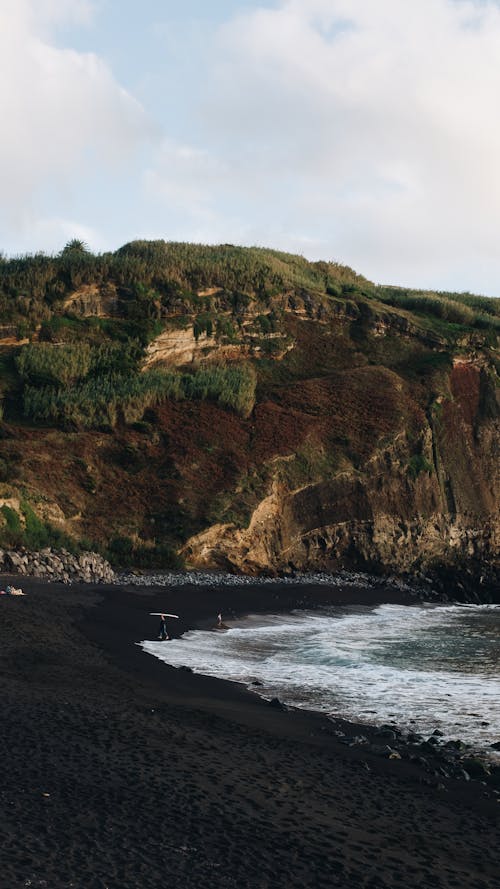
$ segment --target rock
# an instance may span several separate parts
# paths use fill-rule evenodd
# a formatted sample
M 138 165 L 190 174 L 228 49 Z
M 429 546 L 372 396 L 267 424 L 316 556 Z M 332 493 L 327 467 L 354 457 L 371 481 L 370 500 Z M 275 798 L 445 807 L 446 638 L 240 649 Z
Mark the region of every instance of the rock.
M 97 583 L 103 581 L 112 583 L 115 579 L 115 574 L 108 562 L 96 553 L 84 553 L 78 558 L 64 550 L 57 552 L 48 547 L 38 552 L 32 553 L 25 551 L 9 551 L 5 555 L 5 566 L 8 571 L 25 575 L 48 578 L 53 581 L 69 582 L 73 581 Z
M 381 732 L 390 732 L 398 736 L 402 736 L 402 732 L 393 724 L 383 724 L 379 727 L 378 731 Z
M 463 769 L 473 778 L 483 778 L 491 774 L 489 766 L 484 762 L 476 758 L 470 758 L 462 760 Z
M 495 742 L 490 745 L 492 749 L 499 750 L 500 750 L 500 741 L 496 742 Z
M 269 706 L 275 709 L 283 711 L 287 711 L 288 709 L 286 705 L 282 703 L 277 697 L 273 698 L 269 701 Z
M 368 743 L 368 739 L 363 735 L 360 735 L 353 737 L 350 742 L 350 746 L 361 745 Z
M 500 788 L 500 766 L 491 765 L 491 782 L 495 788 L 496 787 Z
M 410 754 L 409 758 L 411 762 L 415 763 L 423 768 L 428 768 L 429 764 L 427 759 L 425 757 L 418 755 L 418 756 L 411 754 Z
M 23 566 L 23 560 L 21 555 L 15 552 L 8 551 L 5 557 L 5 563 L 7 568 L 12 570 L 17 571 Z
M 419 745 L 419 749 L 424 753 L 435 755 L 436 751 L 435 748 L 435 744 L 437 744 L 437 741 L 435 741 L 434 745 L 428 741 L 424 741 Z
M 383 727 L 383 728 L 377 730 L 374 734 L 377 738 L 393 741 L 397 739 L 397 735 L 395 731 L 391 729 Z
M 389 758 L 391 754 L 397 752 L 387 745 L 380 746 L 378 745 L 372 745 L 370 749 L 372 753 L 376 755 L 386 757 L 384 758 Z

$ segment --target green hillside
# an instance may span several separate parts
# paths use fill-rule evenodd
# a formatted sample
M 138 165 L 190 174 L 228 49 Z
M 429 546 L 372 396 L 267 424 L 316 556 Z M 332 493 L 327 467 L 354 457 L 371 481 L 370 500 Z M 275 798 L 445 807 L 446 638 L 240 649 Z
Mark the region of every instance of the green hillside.
M 419 493 L 424 478 L 436 475 L 434 498 L 444 497 L 461 457 L 457 423 L 467 420 L 478 443 L 484 423 L 496 421 L 500 300 L 464 293 L 443 293 L 377 286 L 340 263 L 318 262 L 268 249 L 135 241 L 112 253 L 94 255 L 79 241 L 71 241 L 58 256 L 35 255 L 0 260 L 0 381 L 3 417 L 0 446 L 0 544 L 40 546 L 63 539 L 73 547 L 93 545 L 118 562 L 155 565 L 180 564 L 190 538 L 219 523 L 245 532 L 257 507 L 277 484 L 287 493 L 339 481 L 346 474 L 369 475 L 371 462 L 405 435 L 404 480 Z M 454 471 L 435 458 L 443 424 L 450 423 L 446 448 Z M 464 359 L 479 376 L 456 385 L 476 386 L 475 392 L 453 388 Z M 481 489 L 476 512 L 480 515 L 489 496 Z M 429 428 L 434 439 L 434 462 L 425 440 Z M 460 403 L 462 415 L 450 417 Z M 352 563 L 367 561 L 357 553 Z

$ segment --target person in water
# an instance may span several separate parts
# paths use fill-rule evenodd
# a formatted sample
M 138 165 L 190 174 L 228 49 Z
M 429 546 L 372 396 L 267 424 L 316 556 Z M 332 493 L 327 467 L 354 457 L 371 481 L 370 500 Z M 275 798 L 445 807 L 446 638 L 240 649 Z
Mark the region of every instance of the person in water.
M 169 641 L 170 637 L 167 630 L 166 620 L 165 615 L 162 614 L 160 618 L 160 639 L 163 641 Z

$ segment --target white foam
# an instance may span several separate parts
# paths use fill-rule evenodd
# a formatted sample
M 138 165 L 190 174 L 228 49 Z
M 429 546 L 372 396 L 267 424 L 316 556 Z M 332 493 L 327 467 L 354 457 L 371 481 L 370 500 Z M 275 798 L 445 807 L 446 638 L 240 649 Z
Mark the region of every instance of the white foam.
M 484 749 L 500 739 L 500 611 L 498 606 L 417 606 L 383 605 L 375 608 L 364 607 L 332 608 L 286 615 L 250 616 L 225 633 L 194 631 L 168 643 L 143 642 L 144 650 L 175 666 L 186 665 L 198 672 L 247 683 L 258 680 L 264 684 L 259 690 L 267 697 L 277 696 L 289 704 L 323 711 L 357 721 L 371 723 L 393 722 L 426 734 L 439 727 L 445 738 L 459 738 Z

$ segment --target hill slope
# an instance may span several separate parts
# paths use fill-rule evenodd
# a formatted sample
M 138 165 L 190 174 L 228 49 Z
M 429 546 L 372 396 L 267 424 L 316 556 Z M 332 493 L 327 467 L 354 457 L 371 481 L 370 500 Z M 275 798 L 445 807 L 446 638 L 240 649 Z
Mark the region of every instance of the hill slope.
M 41 546 L 63 540 L 77 546 L 97 546 L 118 564 L 219 566 L 245 572 L 348 566 L 399 572 L 464 567 L 478 577 L 495 573 L 499 548 L 500 461 L 499 456 L 498 348 L 500 301 L 466 294 L 439 294 L 376 286 L 346 267 L 256 248 L 214 247 L 158 242 L 132 242 L 114 253 L 94 256 L 75 240 L 57 257 L 36 256 L 0 261 L 0 365 L 4 415 L 0 444 L 0 541 L 5 545 Z

